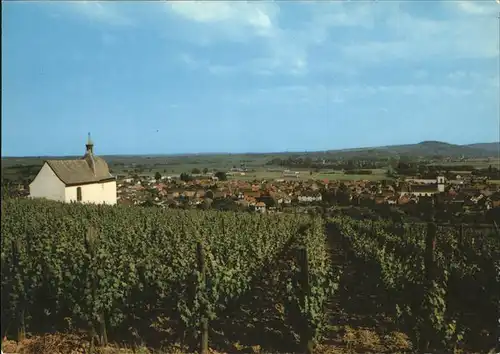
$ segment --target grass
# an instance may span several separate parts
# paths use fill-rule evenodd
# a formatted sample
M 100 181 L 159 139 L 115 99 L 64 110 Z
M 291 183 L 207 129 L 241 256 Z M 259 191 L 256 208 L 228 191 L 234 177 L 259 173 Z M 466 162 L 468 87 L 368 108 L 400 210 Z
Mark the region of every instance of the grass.
M 258 171 L 254 172 L 248 172 L 243 176 L 240 175 L 228 176 L 229 179 L 234 180 L 255 180 L 253 179 L 262 180 L 262 179 L 269 180 L 281 179 L 292 180 L 318 180 L 341 181 L 364 180 L 377 181 L 389 178 L 385 176 L 385 173 L 380 173 L 379 170 L 374 170 L 375 173 L 371 175 L 346 175 L 337 170 L 332 173 L 320 172 L 313 172 L 311 175 L 307 169 L 307 171 L 301 170 L 297 178 L 295 177 L 284 177 L 281 172 Z
M 500 164 L 500 158 L 484 158 L 480 159 L 470 159 L 466 161 L 449 162 L 445 163 L 441 163 L 439 162 L 431 164 L 432 165 L 439 165 L 452 167 L 455 166 L 471 166 L 473 167 L 482 169 L 483 168 L 488 168 L 490 165 L 494 167 L 498 167 Z
M 344 174 L 340 171 L 324 170 L 310 174 L 310 170 L 303 169 L 294 171 L 300 171 L 298 178 L 294 177 L 284 177 L 282 172 L 267 171 L 267 168 L 263 166 L 249 166 L 249 168 L 257 170 L 253 172 L 246 172 L 245 175 L 236 174 L 228 177 L 233 180 L 260 180 L 264 179 L 269 180 L 281 179 L 294 180 L 318 180 L 341 181 L 364 180 L 377 181 L 387 179 L 385 175 L 385 170 L 375 169 L 371 175 L 350 175 Z M 137 174 L 141 175 L 154 176 L 157 172 L 164 176 L 178 176 L 182 173 L 191 173 L 194 168 L 201 170 L 205 168 L 212 170 L 229 171 L 233 166 L 233 164 L 209 164 L 199 165 L 195 164 L 167 165 L 154 166 L 154 162 L 142 169 L 144 171 Z M 110 160 L 109 165 L 113 175 L 130 175 L 134 174 L 134 167 L 126 167 L 114 164 Z M 20 176 L 20 171 L 10 165 L 5 166 L 2 170 L 3 176 L 11 179 Z M 34 178 L 37 174 L 32 174 L 29 178 Z M 140 164 L 145 164 L 145 162 L 141 162 Z
M 234 166 L 240 167 L 240 163 L 245 163 L 248 169 L 257 172 L 249 172 L 244 176 L 238 175 L 229 178 L 232 179 L 245 180 L 264 179 L 271 180 L 284 178 L 281 172 L 269 172 L 265 163 L 275 156 L 273 154 L 251 155 L 216 154 L 212 155 L 166 156 L 103 156 L 107 162 L 114 175 L 124 175 L 133 174 L 136 166 L 141 166 L 143 171 L 138 174 L 152 176 L 158 172 L 163 175 L 177 176 L 183 173 L 191 173 L 194 168 L 201 170 L 206 168 L 212 171 L 228 171 Z M 300 171 L 298 179 L 303 180 L 319 180 L 342 181 L 365 180 L 376 181 L 387 179 L 384 169 L 374 169 L 372 175 L 345 175 L 341 171 L 323 170 L 311 174 L 309 169 L 295 169 L 291 168 L 289 170 Z M 28 165 L 41 166 L 45 158 L 41 157 L 26 157 L 24 158 L 2 158 L 2 172 L 4 177 L 11 179 L 18 177 L 23 172 L 14 165 Z M 473 159 L 463 162 L 437 163 L 452 167 L 455 166 L 468 165 L 478 168 L 485 168 L 491 165 L 497 167 L 500 163 L 500 158 L 483 158 L 481 159 Z M 30 178 L 34 178 L 38 169 L 34 168 Z M 467 174 L 467 171 L 456 171 L 457 174 Z M 286 179 L 296 179 L 293 177 L 286 177 Z

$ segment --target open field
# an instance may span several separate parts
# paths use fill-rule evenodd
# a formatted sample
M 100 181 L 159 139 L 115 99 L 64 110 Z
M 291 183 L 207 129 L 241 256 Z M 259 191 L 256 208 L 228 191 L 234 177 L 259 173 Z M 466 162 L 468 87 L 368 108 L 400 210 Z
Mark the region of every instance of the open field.
M 103 156 L 107 161 L 112 173 L 116 175 L 122 175 L 135 174 L 154 176 L 157 172 L 163 175 L 177 176 L 183 173 L 191 173 L 194 168 L 201 170 L 206 168 L 210 171 L 228 171 L 234 167 L 239 167 L 243 162 L 249 171 L 243 176 L 237 172 L 228 178 L 233 179 L 243 180 L 266 179 L 270 180 L 284 178 L 292 180 L 296 177 L 283 177 L 282 173 L 277 171 L 267 171 L 270 167 L 281 171 L 285 169 L 274 166 L 266 166 L 266 162 L 274 156 L 263 155 L 251 156 L 230 154 L 218 156 L 185 156 L 181 157 L 173 156 Z M 340 171 L 326 170 L 315 171 L 306 169 L 292 169 L 299 172 L 298 179 L 307 180 L 311 179 L 318 180 L 378 180 L 387 179 L 384 169 L 374 169 L 372 175 L 352 175 L 344 174 Z M 10 158 L 2 159 L 2 171 L 5 177 L 17 175 L 28 170 L 31 178 L 35 176 L 45 159 L 41 158 L 26 157 L 28 158 Z
M 206 168 L 210 171 L 228 171 L 232 168 L 244 164 L 248 170 L 244 176 L 236 173 L 230 179 L 248 180 L 261 179 L 266 179 L 270 180 L 283 178 L 281 171 L 286 168 L 266 165 L 267 162 L 276 157 L 284 157 L 278 154 L 227 154 L 205 155 L 194 155 L 174 156 L 166 155 L 144 156 L 120 156 L 116 155 L 102 156 L 108 163 L 112 174 L 117 175 L 129 175 L 136 174 L 154 176 L 156 172 L 164 175 L 177 176 L 183 173 L 190 173 L 195 169 L 202 170 Z M 375 169 L 371 175 L 354 175 L 344 174 L 340 171 L 322 169 L 318 170 L 312 169 L 288 168 L 291 170 L 300 172 L 298 179 L 305 180 L 342 180 L 346 181 L 353 180 L 369 180 L 374 181 L 388 179 L 385 169 Z M 46 158 L 42 157 L 26 157 L 24 158 L 2 158 L 2 171 L 4 178 L 14 178 L 18 176 L 33 179 Z M 461 162 L 437 163 L 436 164 L 448 166 L 452 169 L 455 166 L 471 166 L 475 168 L 486 168 L 491 165 L 497 167 L 500 163 L 500 158 L 477 158 Z M 467 174 L 471 171 L 454 171 L 458 174 Z M 56 159 L 67 158 L 80 158 L 78 157 L 56 157 Z M 280 171 L 269 171 L 270 167 Z M 297 179 L 294 177 L 284 177 L 288 179 Z
M 300 172 L 297 177 L 284 177 L 282 173 L 278 172 L 262 170 L 258 170 L 254 172 L 248 172 L 243 176 L 237 173 L 233 176 L 229 176 L 230 179 L 245 180 L 252 180 L 256 179 L 259 180 L 263 179 L 268 180 L 280 179 L 293 180 L 327 180 L 332 181 L 336 180 L 340 181 L 361 180 L 368 180 L 375 181 L 385 179 L 390 179 L 385 174 L 385 170 L 376 169 L 372 170 L 373 174 L 370 175 L 344 174 L 340 171 L 328 171 L 312 172 L 312 175 L 309 170 L 297 169 L 296 171 Z
M 469 159 L 463 162 L 457 161 L 458 162 L 453 162 L 439 163 L 437 162 L 430 165 L 439 165 L 452 167 L 455 166 L 471 166 L 478 169 L 487 168 L 491 165 L 493 167 L 498 167 L 500 164 L 500 158 L 493 158 Z

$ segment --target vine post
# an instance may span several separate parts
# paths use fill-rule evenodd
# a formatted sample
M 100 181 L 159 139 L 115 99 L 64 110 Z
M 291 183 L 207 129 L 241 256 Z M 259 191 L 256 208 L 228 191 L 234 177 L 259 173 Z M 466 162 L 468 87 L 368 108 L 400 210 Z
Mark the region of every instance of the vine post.
M 96 329 L 94 323 L 94 317 L 93 308 L 96 302 L 96 296 L 98 285 L 98 280 L 96 277 L 95 272 L 91 269 L 87 269 L 87 275 L 90 280 L 91 284 L 91 302 L 90 319 L 89 323 L 90 327 L 90 353 L 93 353 L 95 344 L 94 342 L 96 335 Z M 93 264 L 95 259 L 96 253 L 96 245 L 98 240 L 98 236 L 96 230 L 92 227 L 88 227 L 85 242 L 86 249 L 90 257 L 90 264 Z M 106 346 L 108 341 L 105 317 L 104 311 L 99 314 L 99 321 L 98 319 L 100 329 L 99 338 L 100 345 Z
M 424 302 L 428 302 L 428 300 L 432 294 L 432 285 L 435 278 L 435 259 L 436 237 L 437 228 L 435 222 L 429 222 L 427 226 L 426 243 L 424 263 L 425 270 L 424 297 Z M 427 303 L 425 307 L 424 320 L 424 325 L 421 334 L 421 350 L 428 350 L 431 338 L 431 328 L 430 319 L 432 315 L 431 312 L 433 311 L 431 303 Z
M 460 249 L 463 245 L 464 241 L 464 227 L 462 223 L 461 223 L 459 227 L 459 230 L 458 245 Z
M 432 282 L 434 274 L 433 272 L 433 268 L 435 260 L 436 235 L 437 228 L 435 222 L 430 222 L 427 227 L 426 244 L 425 258 L 425 262 L 426 282 Z
M 310 295 L 309 268 L 309 260 L 307 247 L 302 247 L 298 249 L 298 261 L 300 268 L 300 298 L 301 306 L 305 311 L 306 304 Z M 313 344 L 312 332 L 308 320 L 308 316 L 303 314 L 301 317 L 301 328 L 300 335 L 301 347 L 304 348 L 304 352 L 308 354 L 312 354 L 314 343 Z
M 341 234 L 342 250 L 344 254 L 344 264 L 347 264 L 349 261 L 349 254 L 348 241 L 344 233 L 339 230 L 337 231 Z
M 101 340 L 101 345 L 106 346 L 108 343 L 107 333 L 106 322 L 106 318 L 104 313 L 103 311 L 100 315 L 100 322 Z
M 93 318 L 93 308 L 95 301 L 96 286 L 95 281 L 95 277 L 91 268 L 95 255 L 95 233 L 92 228 L 88 228 L 85 239 L 85 244 L 86 250 L 90 257 L 89 267 L 87 269 L 87 277 L 90 278 L 91 286 L 91 301 L 89 313 L 89 327 L 90 325 L 89 336 L 90 344 L 89 353 L 94 353 L 95 349 L 95 345 L 94 341 L 96 332 L 95 330 Z
M 201 329 L 201 341 L 200 350 L 201 354 L 208 354 L 208 336 L 209 332 L 208 327 L 208 318 L 206 313 L 206 309 L 202 306 Z M 207 290 L 206 289 L 206 264 L 202 241 L 198 241 L 197 246 L 197 255 L 198 269 L 201 275 L 203 291 Z
M 26 295 L 23 276 L 21 267 L 20 262 L 20 239 L 12 240 L 12 252 L 14 273 L 16 274 L 17 278 L 17 285 L 19 293 L 19 300 L 17 312 L 17 338 L 18 342 L 24 340 L 26 336 L 25 321 L 25 299 Z

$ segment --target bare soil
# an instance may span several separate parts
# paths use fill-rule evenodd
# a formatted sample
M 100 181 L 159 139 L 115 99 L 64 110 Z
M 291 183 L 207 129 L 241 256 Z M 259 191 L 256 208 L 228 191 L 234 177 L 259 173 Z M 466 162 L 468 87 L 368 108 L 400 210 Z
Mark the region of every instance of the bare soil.
M 316 347 L 314 352 L 318 354 L 376 353 L 406 353 L 411 351 L 411 345 L 407 336 L 401 333 L 395 332 L 383 337 L 379 336 L 374 330 L 363 328 L 352 328 L 348 326 L 339 330 L 338 344 L 321 344 Z M 89 343 L 83 336 L 67 334 L 49 334 L 41 336 L 35 336 L 19 342 L 7 339 L 2 342 L 2 349 L 4 354 L 82 354 L 89 353 Z M 159 350 L 153 350 L 143 347 L 131 348 L 110 345 L 106 347 L 95 347 L 95 353 L 104 354 L 151 354 L 155 353 L 184 354 L 189 353 L 176 345 Z M 210 354 L 248 353 L 265 353 L 257 346 L 245 348 L 236 344 L 233 352 L 219 352 L 210 348 Z

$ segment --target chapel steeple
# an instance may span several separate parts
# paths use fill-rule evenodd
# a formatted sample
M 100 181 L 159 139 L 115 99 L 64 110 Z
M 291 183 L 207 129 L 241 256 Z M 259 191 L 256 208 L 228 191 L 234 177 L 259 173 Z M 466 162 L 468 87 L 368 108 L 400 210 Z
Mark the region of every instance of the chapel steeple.
M 88 134 L 88 138 L 86 146 L 86 152 L 83 159 L 85 159 L 87 162 L 91 170 L 93 175 L 96 176 L 96 165 L 93 152 L 93 147 L 94 145 L 91 139 L 90 132 Z
M 88 136 L 88 138 L 86 146 L 86 154 L 93 154 L 93 147 L 94 145 L 91 139 L 91 136 L 89 131 Z

